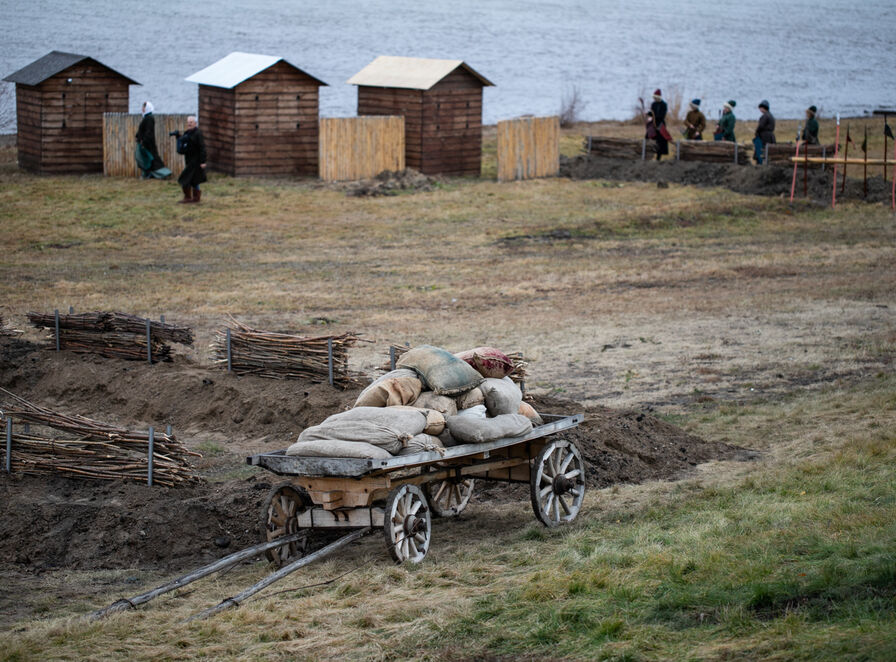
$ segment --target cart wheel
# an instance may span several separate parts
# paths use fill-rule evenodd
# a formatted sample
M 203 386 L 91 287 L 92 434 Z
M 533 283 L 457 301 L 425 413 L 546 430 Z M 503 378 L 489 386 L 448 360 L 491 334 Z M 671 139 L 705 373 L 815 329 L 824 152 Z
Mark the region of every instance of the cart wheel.
M 282 536 L 300 531 L 298 526 L 297 515 L 312 506 L 311 499 L 303 489 L 286 482 L 274 487 L 269 493 L 261 511 L 262 541 L 271 541 Z M 308 548 L 308 535 L 298 540 L 265 552 L 266 557 L 277 567 L 284 565 L 288 560 L 304 556 Z
M 585 468 L 579 449 L 571 442 L 562 439 L 553 441 L 543 448 L 536 458 L 531 470 L 530 486 L 531 502 L 536 516 L 545 526 L 554 527 L 564 522 L 570 522 L 575 518 L 581 507 L 585 491 Z
M 431 534 L 431 520 L 425 497 L 419 487 L 408 484 L 393 490 L 387 499 L 385 512 L 384 531 L 387 547 L 393 559 L 398 563 L 408 561 L 416 564 L 422 561 L 428 550 Z
M 467 507 L 473 493 L 476 479 L 470 478 L 463 479 L 449 478 L 444 480 L 425 483 L 423 487 L 432 514 L 436 517 L 450 517 L 458 515 Z

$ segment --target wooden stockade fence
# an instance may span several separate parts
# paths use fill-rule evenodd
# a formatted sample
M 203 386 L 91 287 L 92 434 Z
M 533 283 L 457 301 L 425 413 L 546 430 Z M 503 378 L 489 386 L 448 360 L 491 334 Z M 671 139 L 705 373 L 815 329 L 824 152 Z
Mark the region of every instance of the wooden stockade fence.
M 191 329 L 118 312 L 106 312 L 100 311 L 75 314 L 59 314 L 57 310 L 52 314 L 28 312 L 27 317 L 33 326 L 50 330 L 47 338 L 57 350 L 68 349 L 78 352 L 95 353 L 106 357 L 148 361 L 153 362 L 170 360 L 170 342 L 188 345 L 193 344 L 193 333 Z
M 507 181 L 556 176 L 559 174 L 559 145 L 560 129 L 559 117 L 521 118 L 497 122 L 497 177 L 499 181 Z
M 139 172 L 135 159 L 136 145 L 135 136 L 142 118 L 140 114 L 114 113 L 103 113 L 103 171 L 105 176 L 137 176 Z M 183 166 L 183 157 L 176 152 L 176 139 L 168 134 L 172 131 L 178 130 L 184 132 L 187 114 L 154 114 L 156 139 L 159 155 L 165 165 L 176 175 Z
M 216 332 L 210 348 L 216 364 L 238 374 L 246 374 L 279 379 L 307 378 L 315 382 L 329 381 L 331 385 L 344 388 L 356 381 L 348 368 L 348 350 L 362 339 L 356 334 L 351 332 L 339 335 L 309 337 L 257 330 L 231 319 L 230 325 Z
M 33 475 L 58 475 L 89 480 L 124 480 L 172 487 L 202 481 L 188 460 L 189 456 L 202 457 L 198 453 L 190 451 L 170 433 L 157 433 L 151 427 L 144 431 L 134 431 L 109 425 L 76 415 L 64 415 L 36 405 L 0 387 L 0 419 L 5 441 L 4 465 L 6 472 Z
M 677 160 L 719 163 L 736 163 L 741 166 L 747 164 L 749 154 L 753 150 L 746 145 L 725 141 L 708 141 L 680 140 L 675 143 L 675 155 Z
M 325 181 L 343 181 L 370 178 L 384 171 L 405 171 L 405 125 L 403 116 L 364 116 L 348 118 L 320 118 L 319 147 L 320 178 Z

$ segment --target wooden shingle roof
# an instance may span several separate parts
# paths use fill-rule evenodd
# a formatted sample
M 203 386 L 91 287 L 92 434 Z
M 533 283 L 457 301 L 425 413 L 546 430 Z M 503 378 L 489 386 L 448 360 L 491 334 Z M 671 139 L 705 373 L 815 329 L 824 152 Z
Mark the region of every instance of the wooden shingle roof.
M 267 55 L 238 52 L 233 52 L 223 58 L 186 78 L 186 81 L 209 86 L 231 89 L 281 61 L 323 86 L 328 86 L 326 83 L 302 70 L 280 57 Z
M 459 67 L 465 70 L 485 86 L 495 85 L 461 60 L 452 60 L 387 56 L 379 56 L 347 81 L 348 84 L 364 86 L 428 90 Z
M 126 80 L 130 84 L 139 85 L 138 82 L 112 69 L 106 65 L 88 56 L 69 53 L 54 50 L 44 56 L 4 78 L 4 81 L 32 86 L 38 85 L 48 79 L 85 60 L 89 60 L 112 71 Z

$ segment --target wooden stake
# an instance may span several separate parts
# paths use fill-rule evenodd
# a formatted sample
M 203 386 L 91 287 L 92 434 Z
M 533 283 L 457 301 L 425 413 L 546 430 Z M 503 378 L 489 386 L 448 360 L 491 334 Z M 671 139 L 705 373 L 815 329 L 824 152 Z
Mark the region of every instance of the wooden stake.
M 836 205 L 837 177 L 837 165 L 835 161 L 833 175 L 832 205 L 833 209 Z M 840 119 L 839 113 L 836 114 L 836 127 L 835 150 L 835 160 L 838 156 L 839 150 Z
M 846 136 L 844 154 L 843 173 L 841 187 L 840 191 L 842 195 L 845 189 L 845 185 L 847 176 L 848 154 L 850 139 L 850 128 L 848 123 L 847 125 L 847 132 Z
M 794 160 L 793 172 L 792 177 L 792 182 L 790 196 L 790 203 L 792 204 L 794 199 L 796 176 L 797 178 L 798 161 L 800 146 L 800 142 L 801 141 L 797 140 L 796 145 L 796 150 Z

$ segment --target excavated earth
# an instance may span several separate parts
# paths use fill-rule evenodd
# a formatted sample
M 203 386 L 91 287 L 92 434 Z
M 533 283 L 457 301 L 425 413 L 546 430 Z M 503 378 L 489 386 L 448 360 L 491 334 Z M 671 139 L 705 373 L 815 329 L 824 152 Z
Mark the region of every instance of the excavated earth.
M 283 381 L 247 376 L 240 377 L 200 365 L 178 355 L 173 362 L 151 365 L 68 352 L 55 352 L 21 339 L 0 339 L 0 386 L 35 403 L 63 413 L 77 414 L 131 428 L 172 424 L 175 434 L 191 449 L 204 453 L 196 468 L 204 479 L 200 485 L 178 488 L 162 488 L 123 482 L 92 482 L 73 479 L 1 474 L 0 483 L 0 557 L 6 561 L 5 572 L 39 573 L 53 569 L 84 569 L 149 568 L 160 570 L 187 569 L 258 541 L 260 513 L 268 491 L 283 479 L 245 464 L 245 455 L 285 448 L 303 428 L 351 405 L 362 385 L 345 390 L 305 381 Z M 541 412 L 563 414 L 585 412 L 585 423 L 564 434 L 581 448 L 588 465 L 588 485 L 593 487 L 680 477 L 698 464 L 713 459 L 751 459 L 756 454 L 733 446 L 706 441 L 645 413 L 601 407 L 584 408 L 573 402 L 537 395 L 531 402 Z M 479 504 L 528 499 L 527 486 L 480 483 L 474 500 Z

